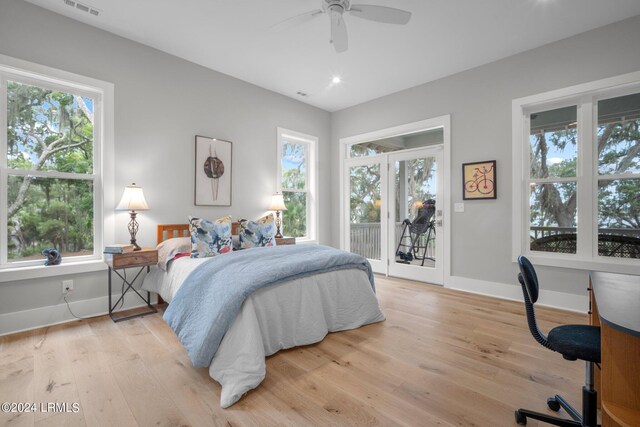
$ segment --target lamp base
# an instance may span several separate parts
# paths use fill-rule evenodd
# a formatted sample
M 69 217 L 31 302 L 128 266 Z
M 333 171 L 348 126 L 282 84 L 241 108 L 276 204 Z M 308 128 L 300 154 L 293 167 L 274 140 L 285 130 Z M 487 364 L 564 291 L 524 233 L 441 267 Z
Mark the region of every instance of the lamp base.
M 275 224 L 276 226 L 276 233 L 274 237 L 277 238 L 282 238 L 283 236 L 281 233 L 281 227 L 282 221 L 280 216 L 280 212 L 278 209 L 276 212 Z
M 139 226 L 137 221 L 136 220 L 137 213 L 135 211 L 131 211 L 130 214 L 130 221 L 128 225 L 128 230 L 130 234 L 130 242 L 134 247 L 134 251 L 138 251 L 142 249 L 136 242 L 136 236 Z

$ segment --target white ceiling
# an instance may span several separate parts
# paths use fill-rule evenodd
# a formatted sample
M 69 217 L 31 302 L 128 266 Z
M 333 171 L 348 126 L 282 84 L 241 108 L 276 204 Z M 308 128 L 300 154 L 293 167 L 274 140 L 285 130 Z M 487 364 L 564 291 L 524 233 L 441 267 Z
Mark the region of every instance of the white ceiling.
M 351 0 L 355 3 L 382 5 L 408 10 L 414 14 L 407 26 L 381 24 L 345 15 L 349 38 L 349 51 L 337 54 L 329 43 L 330 24 L 326 14 L 302 25 L 279 33 L 270 32 L 270 27 L 294 15 L 320 8 L 321 0 L 79 0 L 100 10 L 100 16 L 96 17 L 65 5 L 63 0 L 27 0 L 32 3 L 80 21 L 329 111 L 338 110 L 487 63 L 629 17 L 640 14 L 640 0 Z M 338 75 L 343 79 L 340 84 L 331 84 L 332 77 Z M 307 93 L 309 97 L 299 97 L 298 90 Z

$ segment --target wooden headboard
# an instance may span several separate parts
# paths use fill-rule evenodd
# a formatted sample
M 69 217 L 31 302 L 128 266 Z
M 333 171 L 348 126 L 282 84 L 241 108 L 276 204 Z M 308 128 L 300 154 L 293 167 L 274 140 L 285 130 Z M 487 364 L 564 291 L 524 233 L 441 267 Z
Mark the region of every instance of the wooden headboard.
M 157 224 L 157 245 L 165 240 L 176 237 L 190 237 L 189 224 Z M 237 235 L 239 228 L 239 222 L 232 222 L 232 234 Z
M 157 224 L 157 245 L 165 240 L 176 237 L 187 237 L 190 235 L 189 230 L 189 224 Z

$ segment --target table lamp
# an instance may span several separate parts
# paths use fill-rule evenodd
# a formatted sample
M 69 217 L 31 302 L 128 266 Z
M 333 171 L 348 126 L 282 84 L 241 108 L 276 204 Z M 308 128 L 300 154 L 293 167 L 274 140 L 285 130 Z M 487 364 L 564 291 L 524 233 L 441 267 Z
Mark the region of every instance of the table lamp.
M 117 205 L 116 210 L 126 210 L 130 211 L 130 221 L 128 225 L 128 229 L 131 238 L 130 242 L 134 247 L 134 252 L 142 249 L 136 242 L 136 236 L 139 226 L 138 222 L 136 221 L 137 211 L 148 210 L 149 208 L 144 196 L 142 187 L 138 186 L 134 183 L 127 185 L 121 200 L 119 204 Z
M 280 211 L 286 211 L 287 209 L 284 202 L 282 193 L 275 193 L 272 197 L 271 203 L 268 210 L 276 212 L 276 217 L 275 224 L 276 222 L 277 231 L 275 237 L 278 238 L 282 238 L 281 230 L 282 220 L 280 216 Z

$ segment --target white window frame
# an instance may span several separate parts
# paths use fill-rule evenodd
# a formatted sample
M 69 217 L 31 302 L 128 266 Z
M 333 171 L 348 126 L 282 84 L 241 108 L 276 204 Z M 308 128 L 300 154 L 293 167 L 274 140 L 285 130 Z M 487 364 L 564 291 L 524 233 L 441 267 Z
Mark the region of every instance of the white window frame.
M 516 262 L 519 255 L 525 255 L 535 264 L 547 266 L 635 274 L 640 274 L 640 260 L 598 256 L 598 229 L 597 225 L 598 207 L 597 199 L 598 161 L 596 140 L 597 104 L 599 100 L 640 92 L 640 71 L 512 100 L 512 157 L 513 171 L 512 204 L 513 211 L 512 226 L 512 261 Z M 568 180 L 577 182 L 577 211 L 579 216 L 577 224 L 578 243 L 575 254 L 530 251 L 529 244 L 530 211 L 529 200 L 529 181 L 546 181 L 542 179 L 530 179 L 529 174 L 530 161 L 528 153 L 530 128 L 529 117 L 532 113 L 565 107 L 570 105 L 577 105 L 578 137 L 577 149 L 578 155 L 576 178 L 549 178 L 548 181 L 557 181 Z
M 0 188 L 7 189 L 8 175 L 25 175 L 29 174 L 47 178 L 88 179 L 93 180 L 94 202 L 94 254 L 87 256 L 65 258 L 61 264 L 56 266 L 44 266 L 44 260 L 15 262 L 7 263 L 7 242 L 8 236 L 6 207 L 8 203 L 6 190 L 0 191 L 0 282 L 64 275 L 103 270 L 107 268 L 101 252 L 105 240 L 113 241 L 114 235 L 113 227 L 114 217 L 105 210 L 105 206 L 114 206 L 113 171 L 114 167 L 113 154 L 114 115 L 113 110 L 114 89 L 113 84 L 2 55 L 0 55 L 0 105 L 4 106 L 0 115 Z M 94 102 L 94 157 L 92 174 L 82 175 L 51 171 L 9 171 L 7 167 L 7 124 L 6 120 L 7 90 L 7 80 L 65 91 L 92 98 Z
M 281 163 L 283 142 L 293 142 L 298 144 L 302 143 L 308 148 L 305 153 L 306 165 L 305 190 L 284 190 L 289 191 L 307 192 L 307 196 L 306 227 L 307 225 L 306 237 L 296 237 L 296 243 L 318 243 L 318 201 L 317 197 L 318 193 L 318 137 L 279 127 L 277 129 L 277 174 L 276 187 L 278 192 L 282 192 L 282 170 Z M 283 230 L 285 234 L 287 230 Z

